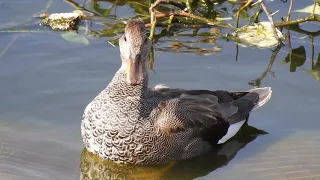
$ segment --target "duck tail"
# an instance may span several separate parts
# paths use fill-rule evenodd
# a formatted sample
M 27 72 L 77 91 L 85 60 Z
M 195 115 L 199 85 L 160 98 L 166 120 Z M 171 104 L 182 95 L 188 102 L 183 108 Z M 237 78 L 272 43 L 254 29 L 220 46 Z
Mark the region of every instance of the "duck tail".
M 271 87 L 265 87 L 261 88 L 258 88 L 252 89 L 248 91 L 249 93 L 253 92 L 259 94 L 259 99 L 257 103 L 253 106 L 252 111 L 259 108 L 260 107 L 267 103 L 270 99 L 272 95 L 272 91 Z
M 249 112 L 258 108 L 262 106 L 270 100 L 272 93 L 272 91 L 270 87 L 265 87 L 263 88 L 257 88 L 249 90 L 245 95 L 236 100 L 232 102 L 232 105 L 236 106 L 238 108 L 238 112 L 234 114 L 228 118 L 230 125 L 228 129 L 227 134 L 218 141 L 218 145 L 224 143 L 231 138 L 236 134 L 237 134 L 243 125 L 243 124 L 247 122 L 249 114 Z M 223 107 L 222 105 L 221 108 Z
M 243 92 L 236 92 L 238 97 L 238 99 L 236 99 L 230 103 L 225 103 L 219 104 L 215 107 L 217 111 L 222 113 L 222 116 L 228 119 L 229 123 L 232 124 L 236 123 L 243 120 L 243 119 L 247 119 L 248 114 L 252 111 L 262 106 L 270 100 L 272 93 L 272 91 L 270 87 L 266 87 L 262 88 L 258 88 L 252 89 L 248 91 Z M 236 109 L 235 111 L 234 108 L 230 108 L 232 105 L 237 108 Z

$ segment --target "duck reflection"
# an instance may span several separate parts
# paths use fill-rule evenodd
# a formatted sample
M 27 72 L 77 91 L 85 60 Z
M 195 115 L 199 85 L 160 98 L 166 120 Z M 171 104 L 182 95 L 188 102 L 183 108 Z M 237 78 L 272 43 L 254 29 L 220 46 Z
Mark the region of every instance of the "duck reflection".
M 170 164 L 158 165 L 133 165 L 119 164 L 104 160 L 89 152 L 84 148 L 81 154 L 80 173 L 80 180 L 160 180 L 164 179 L 168 180 L 173 179 L 181 179 L 186 180 L 204 176 L 217 169 L 228 164 L 235 156 L 239 150 L 243 148 L 250 142 L 254 140 L 257 136 L 268 133 L 250 126 L 245 126 L 235 137 L 211 152 L 195 158 L 183 161 L 168 163 Z

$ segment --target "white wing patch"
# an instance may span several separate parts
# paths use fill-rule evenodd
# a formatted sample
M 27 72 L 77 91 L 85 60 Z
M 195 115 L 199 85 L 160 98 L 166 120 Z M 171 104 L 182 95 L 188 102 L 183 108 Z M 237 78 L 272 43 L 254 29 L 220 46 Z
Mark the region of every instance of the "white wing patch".
M 272 94 L 272 90 L 271 87 L 265 87 L 263 88 L 257 88 L 249 90 L 249 92 L 254 92 L 259 94 L 259 102 L 256 104 L 255 105 L 251 111 L 252 111 L 262 106 L 268 102 L 271 98 Z
M 222 144 L 224 143 L 231 138 L 236 134 L 237 134 L 237 133 L 245 122 L 247 120 L 243 120 L 243 121 L 238 122 L 229 126 L 228 130 L 226 135 L 219 140 L 218 144 Z
M 169 87 L 167 85 L 163 84 L 158 84 L 153 88 L 156 90 L 169 89 Z

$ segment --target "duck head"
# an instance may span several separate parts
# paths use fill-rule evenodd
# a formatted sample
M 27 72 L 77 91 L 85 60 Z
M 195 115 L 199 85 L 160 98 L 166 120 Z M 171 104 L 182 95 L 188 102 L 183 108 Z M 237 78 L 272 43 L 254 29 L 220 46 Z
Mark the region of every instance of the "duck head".
M 139 20 L 134 20 L 129 22 L 128 22 L 125 28 L 125 32 L 119 40 L 120 54 L 122 61 L 122 68 L 124 68 L 126 73 L 126 82 L 130 85 L 135 86 L 141 84 L 145 74 L 147 70 L 146 65 L 149 55 L 152 43 L 149 39 L 146 34 L 146 30 L 145 26 L 143 22 Z

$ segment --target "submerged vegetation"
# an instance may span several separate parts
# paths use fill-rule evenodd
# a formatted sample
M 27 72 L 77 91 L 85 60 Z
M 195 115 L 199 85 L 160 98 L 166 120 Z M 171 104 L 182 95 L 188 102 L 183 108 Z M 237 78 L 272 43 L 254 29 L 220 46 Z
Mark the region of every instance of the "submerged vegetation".
M 34 17 L 39 17 L 40 13 L 45 19 L 40 22 L 45 25 L 50 25 L 52 29 L 63 30 L 76 30 L 72 31 L 62 32 L 61 37 L 71 42 L 89 44 L 91 38 L 106 38 L 108 43 L 112 46 L 117 46 L 119 37 L 123 32 L 125 24 L 130 19 L 141 19 L 150 30 L 150 37 L 156 45 L 153 50 L 177 53 L 192 53 L 202 55 L 208 55 L 221 51 L 221 47 L 216 42 L 217 38 L 235 42 L 236 54 L 234 59 L 238 60 L 239 46 L 248 46 L 252 48 L 274 48 L 269 65 L 259 78 L 249 83 L 251 86 L 259 86 L 262 79 L 271 71 L 272 65 L 278 52 L 284 47 L 288 49 L 288 56 L 282 61 L 284 64 L 288 63 L 290 72 L 294 72 L 297 67 L 301 66 L 306 62 L 311 62 L 311 68 L 303 70 L 312 76 L 315 80 L 320 81 L 320 56 L 315 62 L 314 38 L 320 35 L 320 30 L 312 31 L 305 30 L 303 23 L 312 21 L 311 26 L 319 26 L 320 20 L 320 0 L 308 0 L 311 4 L 301 9 L 295 9 L 295 1 L 291 0 L 282 0 L 277 2 L 269 0 L 212 0 L 208 1 L 198 0 L 181 0 L 177 1 L 169 0 L 157 0 L 153 1 L 133 0 L 119 0 L 115 1 L 105 0 L 63 0 L 73 7 L 78 12 L 82 15 L 70 20 L 63 18 L 63 13 L 60 19 L 53 21 L 48 18 L 51 14 L 45 14 L 52 4 L 52 0 L 48 0 L 45 9 L 34 15 Z M 306 54 L 305 47 L 291 48 L 291 32 L 303 35 L 309 39 L 312 49 L 310 61 L 306 61 Z M 52 33 L 48 27 L 37 31 L 33 30 L 23 30 L 33 26 L 28 23 L 38 18 L 31 18 L 27 21 L 9 28 L 0 30 L 0 32 L 41 32 Z M 271 12 L 268 7 L 274 3 L 279 3 L 284 4 L 288 7 L 286 12 Z M 153 69 L 153 51 L 150 56 L 149 68 Z M 0 52 L 0 57 L 8 49 L 18 36 L 17 35 L 3 52 Z M 129 15 L 121 16 L 118 14 L 128 11 L 127 7 L 131 7 Z M 59 28 L 59 21 L 64 24 L 63 28 Z M 283 17 L 277 15 L 277 13 L 282 13 Z M 34 24 L 40 24 L 37 20 Z

